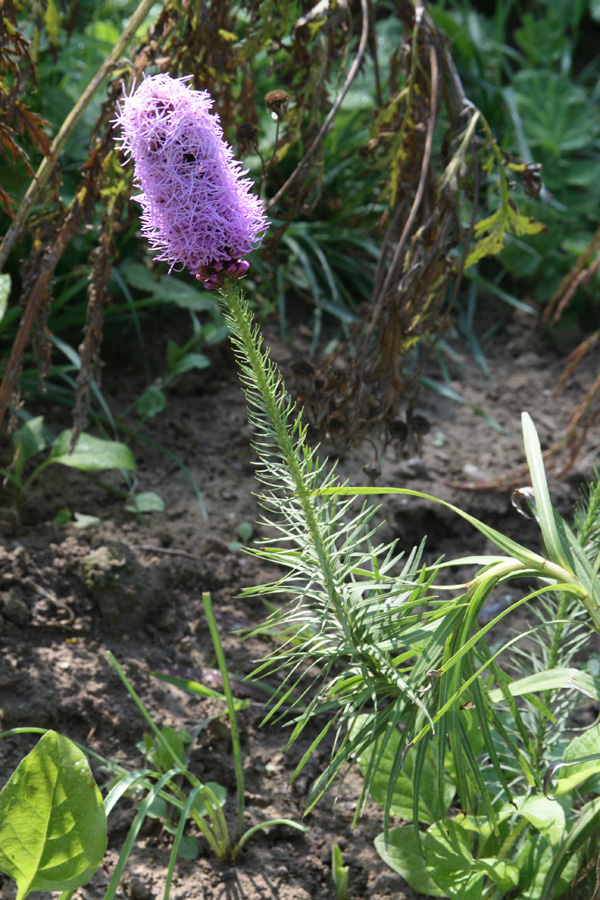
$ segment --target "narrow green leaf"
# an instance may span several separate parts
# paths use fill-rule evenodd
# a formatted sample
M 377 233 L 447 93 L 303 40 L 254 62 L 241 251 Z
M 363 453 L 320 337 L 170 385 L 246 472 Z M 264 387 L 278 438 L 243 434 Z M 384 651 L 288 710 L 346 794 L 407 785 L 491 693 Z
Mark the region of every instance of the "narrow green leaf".
M 547 553 L 553 561 L 564 566 L 568 566 L 568 560 L 563 548 L 556 525 L 554 511 L 551 502 L 547 484 L 541 448 L 538 435 L 532 420 L 528 413 L 522 412 L 522 425 L 525 450 L 535 496 L 537 519 L 541 529 Z
M 565 689 L 576 690 L 600 703 L 600 683 L 589 674 L 574 668 L 554 668 L 515 680 L 509 684 L 509 690 L 512 696 L 520 696 L 532 693 Z M 489 691 L 488 696 L 491 702 L 496 703 L 501 701 L 503 696 L 502 691 L 498 689 Z
M 348 900 L 349 894 L 349 867 L 343 865 L 343 859 L 341 851 L 338 845 L 333 845 L 332 850 L 332 873 L 336 895 L 336 900 Z
M 14 879 L 18 886 L 17 900 L 24 900 L 30 891 L 61 891 L 74 889 L 86 883 L 102 862 L 107 842 L 106 819 L 101 796 L 83 752 L 68 739 L 50 730 L 40 740 L 36 746 L 21 762 L 0 794 L 0 869 Z
M 226 789 L 217 783 L 208 781 L 202 786 L 209 789 L 212 793 L 211 802 L 215 803 L 218 807 L 222 808 L 226 801 Z M 199 793 L 193 804 L 193 808 L 199 815 L 204 816 L 209 815 L 209 810 L 202 793 Z
M 131 450 L 123 443 L 101 439 L 85 433 L 80 434 L 72 454 L 69 450 L 72 431 L 68 429 L 60 434 L 53 443 L 49 461 L 78 469 L 82 471 L 100 471 L 114 469 L 126 469 L 136 471 L 136 464 Z

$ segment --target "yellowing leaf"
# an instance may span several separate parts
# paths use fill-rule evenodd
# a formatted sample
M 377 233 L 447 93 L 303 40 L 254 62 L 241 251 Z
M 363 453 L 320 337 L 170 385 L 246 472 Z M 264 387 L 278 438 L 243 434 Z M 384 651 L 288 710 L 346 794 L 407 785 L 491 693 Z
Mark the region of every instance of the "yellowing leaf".
M 475 237 L 481 237 L 480 241 L 471 249 L 465 264 L 466 269 L 473 265 L 484 257 L 496 255 L 504 248 L 506 235 L 511 234 L 516 236 L 531 235 L 539 233 L 544 229 L 544 225 L 518 213 L 509 202 L 505 202 L 490 216 L 476 223 L 474 231 Z
M 218 32 L 220 37 L 224 40 L 230 43 L 236 43 L 239 39 L 237 35 L 224 29 L 219 29 Z
M 56 4 L 55 0 L 48 0 L 46 11 L 44 17 L 44 22 L 52 47 L 59 47 L 60 43 L 60 30 L 62 18 Z

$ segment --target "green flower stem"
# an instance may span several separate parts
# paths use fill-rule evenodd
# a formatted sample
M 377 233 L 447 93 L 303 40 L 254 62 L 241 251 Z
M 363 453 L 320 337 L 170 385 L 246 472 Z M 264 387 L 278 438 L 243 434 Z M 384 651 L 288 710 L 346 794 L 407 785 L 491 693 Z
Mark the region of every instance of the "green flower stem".
M 565 592 L 561 592 L 558 605 L 548 657 L 547 669 L 552 669 L 557 666 L 561 657 L 561 650 L 569 601 L 569 595 Z M 537 716 L 538 725 L 535 739 L 532 763 L 535 768 L 539 768 L 545 755 L 546 749 L 546 736 L 551 724 L 545 716 Z M 550 708 L 552 699 L 555 695 L 555 691 L 548 690 L 541 695 L 540 700 L 545 707 Z
M 237 819 L 235 837 L 235 844 L 238 845 L 242 835 L 245 806 L 245 792 L 240 743 L 234 700 L 231 688 L 226 661 L 215 618 L 209 593 L 203 593 L 202 600 L 221 675 L 223 687 L 223 692 L 227 700 L 228 711 L 229 715 L 236 781 L 237 793 Z
M 508 835 L 504 841 L 497 855 L 497 859 L 506 859 L 511 848 L 521 833 L 528 827 L 529 823 L 528 819 L 524 816 L 521 816 L 516 825 Z
M 239 288 L 236 284 L 229 281 L 224 284 L 220 291 L 224 313 L 234 326 L 234 334 L 239 340 L 245 359 L 241 360 L 242 375 L 246 362 L 250 366 L 255 384 L 277 437 L 277 441 L 294 484 L 297 497 L 300 501 L 312 543 L 317 554 L 321 571 L 323 575 L 328 598 L 344 630 L 346 640 L 352 645 L 353 637 L 348 628 L 347 617 L 341 609 L 342 604 L 332 574 L 334 565 L 321 536 L 313 507 L 314 500 L 306 488 L 299 461 L 296 455 L 294 440 L 282 415 L 274 393 L 270 388 L 254 330 Z M 251 397 L 251 388 L 245 389 L 250 407 L 255 402 Z

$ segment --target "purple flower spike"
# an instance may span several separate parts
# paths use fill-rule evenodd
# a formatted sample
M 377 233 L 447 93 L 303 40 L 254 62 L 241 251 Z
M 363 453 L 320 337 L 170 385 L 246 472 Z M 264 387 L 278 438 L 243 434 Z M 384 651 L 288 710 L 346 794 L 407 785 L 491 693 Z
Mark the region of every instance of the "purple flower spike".
M 133 93 L 122 100 L 116 122 L 120 126 L 122 148 L 135 162 L 135 180 L 142 192 L 134 197 L 142 206 L 142 231 L 157 254 L 154 259 L 167 261 L 172 268 L 178 264 L 186 267 L 211 290 L 222 284 L 225 273 L 236 279 L 250 267 L 241 259 L 260 243 L 268 225 L 259 198 L 251 192 L 252 184 L 226 142 L 217 116 L 210 112 L 213 102 L 207 92 L 191 90 L 184 82 L 189 79 L 174 79 L 164 73 L 145 79 Z

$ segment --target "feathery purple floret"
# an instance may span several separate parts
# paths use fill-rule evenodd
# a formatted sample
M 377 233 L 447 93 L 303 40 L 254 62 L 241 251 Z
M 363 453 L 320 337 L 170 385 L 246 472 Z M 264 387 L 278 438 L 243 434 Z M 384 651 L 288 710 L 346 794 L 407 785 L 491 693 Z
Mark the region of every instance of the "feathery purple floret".
M 134 92 L 121 101 L 116 122 L 121 128 L 121 147 L 135 162 L 135 180 L 142 192 L 134 197 L 142 206 L 142 231 L 157 254 L 155 259 L 185 266 L 209 288 L 219 287 L 225 276 L 237 278 L 250 267 L 242 258 L 259 244 L 268 226 L 259 198 L 251 192 L 252 183 L 224 139 L 218 117 L 210 112 L 213 102 L 208 92 L 191 90 L 186 84 L 187 78 L 175 79 L 163 73 L 145 79 Z

